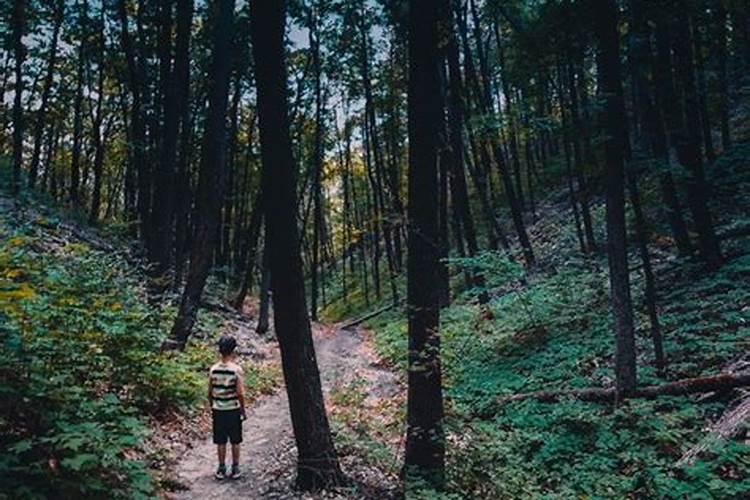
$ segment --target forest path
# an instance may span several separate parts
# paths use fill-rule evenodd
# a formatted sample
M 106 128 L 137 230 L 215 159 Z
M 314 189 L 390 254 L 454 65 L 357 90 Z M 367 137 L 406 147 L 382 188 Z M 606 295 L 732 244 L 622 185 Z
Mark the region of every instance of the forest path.
M 243 475 L 240 479 L 217 481 L 213 476 L 217 462 L 215 446 L 209 436 L 193 444 L 191 449 L 180 458 L 175 469 L 178 481 L 188 489 L 172 494 L 169 498 L 182 499 L 220 499 L 241 498 L 264 499 L 311 498 L 292 491 L 290 485 L 294 472 L 296 453 L 286 392 L 282 385 L 273 395 L 262 397 L 248 408 L 248 417 L 243 426 L 243 438 L 241 464 Z M 333 326 L 313 325 L 316 352 L 326 400 L 332 392 L 353 383 L 365 383 L 364 389 L 368 399 L 392 395 L 399 391 L 397 378 L 394 373 L 377 365 L 365 334 L 359 330 L 346 330 Z M 238 339 L 240 355 L 247 353 L 246 347 L 257 347 L 258 337 L 246 323 L 233 323 L 232 332 Z M 279 356 L 274 342 L 272 355 Z

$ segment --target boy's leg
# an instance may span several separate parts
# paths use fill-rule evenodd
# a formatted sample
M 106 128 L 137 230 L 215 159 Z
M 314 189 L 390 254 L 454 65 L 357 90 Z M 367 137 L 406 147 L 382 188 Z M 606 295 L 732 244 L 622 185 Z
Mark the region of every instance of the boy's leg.
M 233 465 L 238 465 L 240 460 L 240 444 L 232 444 L 231 447 Z
M 217 452 L 219 465 L 221 466 L 225 465 L 226 455 L 226 444 L 219 444 L 221 445 L 217 445 Z M 232 447 L 233 456 L 234 458 L 234 444 Z

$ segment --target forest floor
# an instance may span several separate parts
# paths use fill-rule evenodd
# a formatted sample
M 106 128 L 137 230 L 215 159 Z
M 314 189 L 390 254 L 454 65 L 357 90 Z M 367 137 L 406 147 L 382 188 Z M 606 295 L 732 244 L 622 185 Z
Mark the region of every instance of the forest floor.
M 272 394 L 259 398 L 250 405 L 248 417 L 243 426 L 242 463 L 243 475 L 240 479 L 217 481 L 213 476 L 216 466 L 216 448 L 211 439 L 207 411 L 201 414 L 199 422 L 203 432 L 190 431 L 187 435 L 179 436 L 187 445 L 170 469 L 174 492 L 166 494 L 168 498 L 185 499 L 258 498 L 388 498 L 394 494 L 396 487 L 396 477 L 392 470 L 382 470 L 360 455 L 342 452 L 342 465 L 353 484 L 341 489 L 327 492 L 320 496 L 304 495 L 292 489 L 295 471 L 296 454 L 286 393 L 282 385 Z M 342 421 L 335 418 L 337 407 L 340 414 L 344 407 L 355 405 L 358 411 L 368 413 L 377 412 L 383 401 L 401 397 L 403 390 L 395 374 L 383 366 L 375 356 L 366 330 L 346 330 L 333 326 L 313 324 L 316 353 L 328 409 L 332 412 L 333 426 Z M 255 322 L 247 317 L 227 322 L 220 332 L 234 335 L 238 339 L 240 362 L 261 358 L 274 363 L 279 363 L 278 345 L 271 335 L 264 339 L 255 334 Z M 345 395 L 355 387 L 367 396 L 362 400 Z M 389 446 L 396 457 L 398 442 L 391 442 Z

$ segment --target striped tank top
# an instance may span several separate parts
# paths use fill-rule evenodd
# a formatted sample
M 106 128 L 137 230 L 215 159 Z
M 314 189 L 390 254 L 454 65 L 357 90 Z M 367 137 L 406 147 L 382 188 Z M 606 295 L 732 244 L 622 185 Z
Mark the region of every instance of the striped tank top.
M 240 405 L 237 390 L 237 382 L 242 383 L 242 368 L 235 363 L 229 362 L 218 362 L 211 367 L 210 372 L 210 378 L 212 402 L 212 409 L 217 410 L 232 410 L 239 409 Z

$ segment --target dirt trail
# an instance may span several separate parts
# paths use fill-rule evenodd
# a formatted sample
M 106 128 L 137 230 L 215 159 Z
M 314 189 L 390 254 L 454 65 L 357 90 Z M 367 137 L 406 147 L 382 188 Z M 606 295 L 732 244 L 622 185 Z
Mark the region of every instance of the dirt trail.
M 238 480 L 216 481 L 213 477 L 216 464 L 215 448 L 209 436 L 195 444 L 178 462 L 175 470 L 178 481 L 188 489 L 172 494 L 169 498 L 182 499 L 227 499 L 241 498 L 264 499 L 311 498 L 292 491 L 289 485 L 294 474 L 295 448 L 286 393 L 282 386 L 274 395 L 263 397 L 249 408 L 248 418 L 243 425 L 242 465 L 243 477 Z M 317 326 L 314 330 L 315 347 L 325 394 L 329 395 L 331 391 L 357 380 L 363 380 L 368 398 L 387 397 L 396 394 L 399 390 L 397 378 L 391 371 L 377 367 L 365 338 L 362 332 Z M 234 332 L 239 342 L 239 352 L 257 351 L 258 345 L 257 336 L 245 325 L 235 325 L 240 327 Z M 346 498 L 345 494 L 326 494 L 326 498 Z

